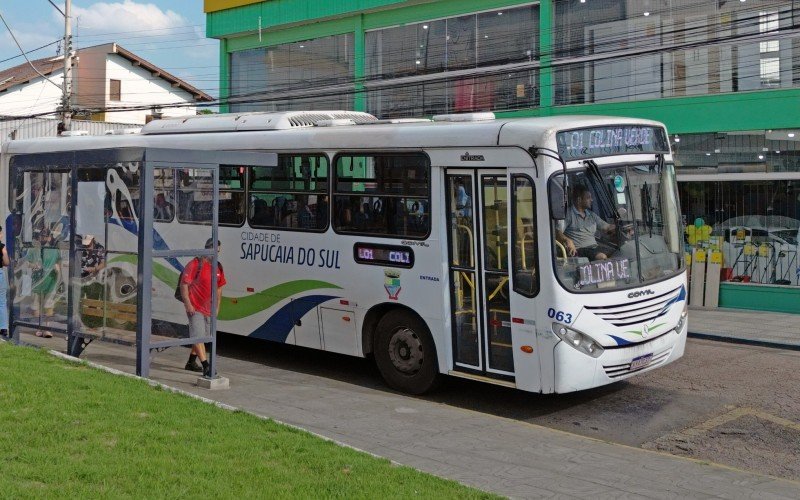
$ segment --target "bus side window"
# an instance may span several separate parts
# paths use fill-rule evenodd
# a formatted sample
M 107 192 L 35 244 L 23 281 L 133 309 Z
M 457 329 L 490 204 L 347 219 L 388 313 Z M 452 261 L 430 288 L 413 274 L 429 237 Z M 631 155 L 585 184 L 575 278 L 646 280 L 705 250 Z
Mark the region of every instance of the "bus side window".
M 427 213 L 430 203 L 429 165 L 426 157 L 419 154 L 407 154 L 388 153 L 365 156 L 359 155 L 339 155 L 335 161 L 334 203 L 336 207 L 333 220 L 334 230 L 343 233 L 369 234 L 381 237 L 407 237 L 419 239 L 426 237 L 430 231 L 430 218 Z
M 538 292 L 539 288 L 537 247 L 538 241 L 536 230 L 535 190 L 531 179 L 525 175 L 513 175 L 512 180 L 512 202 L 513 238 L 512 251 L 513 263 L 514 291 L 528 297 L 534 297 Z
M 319 154 L 278 154 L 278 167 L 249 167 L 249 208 L 247 212 L 250 226 L 256 228 L 276 228 L 303 231 L 323 232 L 327 229 L 328 199 L 328 161 L 326 156 Z

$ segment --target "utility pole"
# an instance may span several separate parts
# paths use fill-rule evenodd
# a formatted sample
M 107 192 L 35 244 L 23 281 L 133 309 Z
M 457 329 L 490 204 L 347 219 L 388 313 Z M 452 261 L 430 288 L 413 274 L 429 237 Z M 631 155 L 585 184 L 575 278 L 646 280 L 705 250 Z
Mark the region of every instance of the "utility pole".
M 64 42 L 64 74 L 62 104 L 62 116 L 63 130 L 67 131 L 71 130 L 71 124 L 72 112 L 71 105 L 72 83 L 72 62 L 73 56 L 71 26 L 71 0 L 65 0 L 65 8 L 63 13 L 65 21 Z

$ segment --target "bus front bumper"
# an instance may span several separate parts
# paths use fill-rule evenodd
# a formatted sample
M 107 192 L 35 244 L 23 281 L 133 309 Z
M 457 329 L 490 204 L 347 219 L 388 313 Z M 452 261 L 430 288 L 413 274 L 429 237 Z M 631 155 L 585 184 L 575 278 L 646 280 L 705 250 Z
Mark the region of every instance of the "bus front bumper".
M 680 358 L 684 353 L 687 335 L 687 325 L 684 324 L 679 334 L 673 330 L 651 341 L 633 346 L 606 350 L 597 358 L 593 358 L 579 351 L 562 341 L 554 347 L 555 365 L 555 393 L 572 392 L 605 385 L 656 369 Z

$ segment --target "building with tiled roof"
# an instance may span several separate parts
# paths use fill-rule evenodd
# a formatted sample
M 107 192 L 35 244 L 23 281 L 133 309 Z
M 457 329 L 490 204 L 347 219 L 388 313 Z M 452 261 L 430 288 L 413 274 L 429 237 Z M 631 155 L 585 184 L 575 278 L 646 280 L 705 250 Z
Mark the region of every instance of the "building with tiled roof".
M 126 123 L 145 123 L 149 114 L 167 117 L 196 115 L 198 103 L 214 101 L 211 96 L 113 42 L 78 50 L 73 65 L 73 95 L 71 103 L 80 116 L 89 117 L 93 120 Z M 26 116 L 56 114 L 61 104 L 64 64 L 63 55 L 31 61 L 0 72 L 0 116 Z M 51 82 L 46 81 L 39 73 L 47 77 Z

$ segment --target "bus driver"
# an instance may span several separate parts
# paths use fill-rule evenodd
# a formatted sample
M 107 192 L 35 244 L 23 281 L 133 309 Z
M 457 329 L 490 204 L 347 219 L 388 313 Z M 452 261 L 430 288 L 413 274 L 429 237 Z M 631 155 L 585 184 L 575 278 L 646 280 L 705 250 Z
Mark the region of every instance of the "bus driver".
M 564 220 L 558 222 L 556 230 L 556 240 L 564 245 L 568 255 L 588 258 L 590 261 L 607 259 L 608 257 L 604 250 L 600 248 L 595 236 L 598 229 L 611 235 L 617 226 L 605 222 L 601 217 L 591 210 L 593 200 L 591 192 L 585 185 L 577 185 L 573 188 L 572 195 L 573 202 Z

